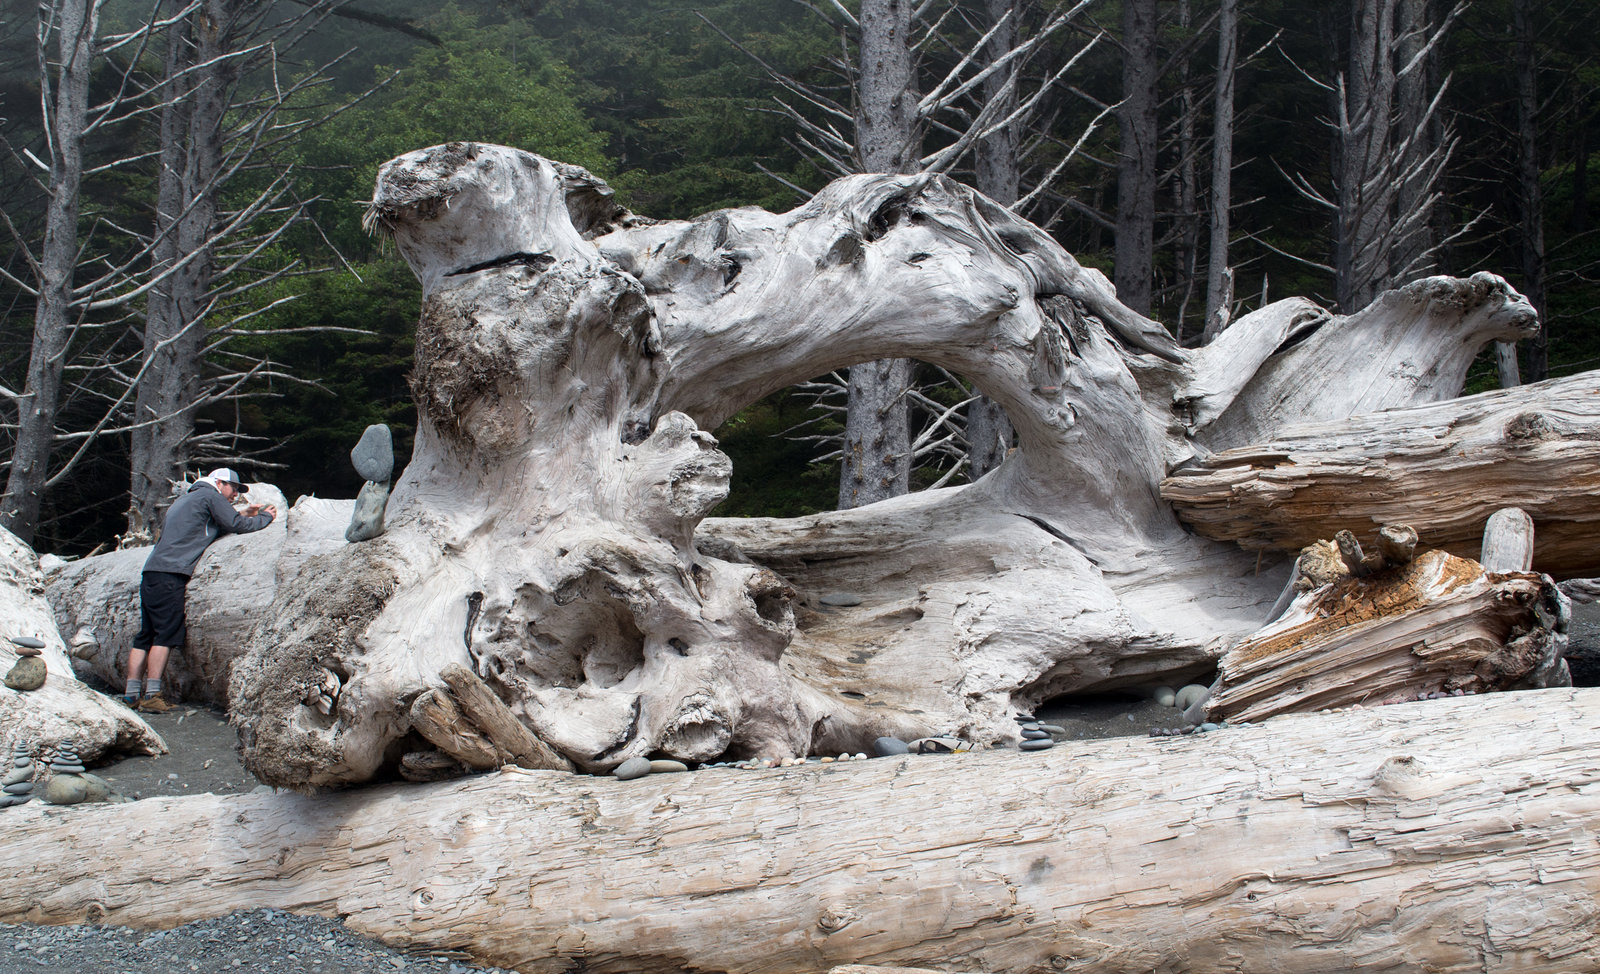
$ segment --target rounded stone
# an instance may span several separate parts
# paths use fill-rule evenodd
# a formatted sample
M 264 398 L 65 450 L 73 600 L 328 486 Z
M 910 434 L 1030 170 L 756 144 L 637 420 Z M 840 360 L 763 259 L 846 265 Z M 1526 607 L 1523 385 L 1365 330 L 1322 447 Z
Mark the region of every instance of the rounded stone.
M 634 757 L 625 761 L 616 768 L 613 773 L 618 780 L 632 780 L 648 775 L 651 771 L 651 760 L 641 757 Z
M 41 650 L 46 645 L 44 641 L 38 637 L 26 636 L 18 636 L 9 638 L 14 645 L 26 649 Z
M 1207 687 L 1196 684 L 1188 684 L 1176 692 L 1174 706 L 1180 710 L 1186 710 L 1205 696 L 1208 691 Z
M 903 741 L 894 737 L 886 736 L 877 738 L 873 742 L 874 752 L 880 757 L 897 755 L 909 753 L 909 746 Z
M 655 759 L 648 761 L 649 773 L 672 773 L 687 772 L 689 769 L 686 763 L 668 759 Z
M 1065 728 L 1059 725 L 1046 723 L 1040 723 L 1039 729 L 1050 734 L 1058 734 L 1065 735 L 1067 732 Z
M 1214 722 L 1206 722 L 1199 725 L 1200 730 L 1204 732 L 1214 731 L 1220 729 L 1220 725 Z
M 1165 686 L 1158 686 L 1153 691 L 1152 698 L 1156 704 L 1163 706 L 1175 706 L 1176 698 L 1176 692 L 1171 687 Z
M 109 782 L 98 776 L 91 773 L 85 773 L 79 776 L 87 783 L 85 802 L 107 802 L 113 796 L 113 790 Z
M 45 787 L 42 798 L 48 803 L 58 805 L 71 805 L 80 803 L 86 800 L 88 793 L 88 782 L 78 775 L 61 774 L 51 777 Z
M 1022 729 L 1021 736 L 1026 740 L 1047 740 L 1052 737 L 1049 733 L 1040 729 Z
M 390 480 L 393 472 L 394 460 L 392 434 L 385 424 L 373 424 L 367 428 L 351 453 L 351 460 L 358 474 L 366 481 L 382 483 Z
M 21 781 L 7 784 L 1 789 L 4 793 L 14 795 L 23 795 L 30 794 L 33 790 L 33 783 L 30 781 Z
M 1047 738 L 1045 739 L 1035 739 L 1022 741 L 1018 746 L 1020 750 L 1029 751 L 1045 750 L 1053 747 L 1053 741 Z
M 4 684 L 11 689 L 24 692 L 38 689 L 44 684 L 47 674 L 46 663 L 40 657 L 26 657 L 21 659 L 13 666 L 4 679 Z
M 1040 726 L 1037 722 L 1032 721 L 1020 724 L 1020 729 L 1023 731 L 1036 731 L 1040 729 Z
M 818 601 L 823 605 L 841 607 L 857 606 L 863 603 L 862 597 L 853 593 L 843 592 L 834 592 L 822 595 Z
M 32 774 L 31 768 L 27 767 L 15 768 L 0 779 L 0 786 L 8 785 L 31 780 Z
M 15 651 L 20 658 L 25 658 L 38 657 L 42 655 L 42 649 L 30 647 L 18 647 Z

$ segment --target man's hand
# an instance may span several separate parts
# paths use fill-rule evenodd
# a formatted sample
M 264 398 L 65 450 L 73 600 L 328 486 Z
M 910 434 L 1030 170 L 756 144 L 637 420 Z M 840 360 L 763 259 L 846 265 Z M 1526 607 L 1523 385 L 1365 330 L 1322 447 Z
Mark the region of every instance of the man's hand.
M 276 520 L 277 510 L 274 505 L 251 504 L 246 507 L 244 511 L 244 516 L 253 517 L 264 511 Z

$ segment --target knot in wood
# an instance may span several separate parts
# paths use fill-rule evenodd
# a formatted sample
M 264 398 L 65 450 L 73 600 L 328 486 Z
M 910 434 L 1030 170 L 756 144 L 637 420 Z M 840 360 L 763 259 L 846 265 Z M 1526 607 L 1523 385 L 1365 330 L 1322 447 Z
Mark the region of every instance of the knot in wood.
M 1504 439 L 1512 441 L 1537 441 L 1558 438 L 1559 434 L 1549 417 L 1539 412 L 1528 412 L 1517 415 L 1507 422 L 1503 430 Z

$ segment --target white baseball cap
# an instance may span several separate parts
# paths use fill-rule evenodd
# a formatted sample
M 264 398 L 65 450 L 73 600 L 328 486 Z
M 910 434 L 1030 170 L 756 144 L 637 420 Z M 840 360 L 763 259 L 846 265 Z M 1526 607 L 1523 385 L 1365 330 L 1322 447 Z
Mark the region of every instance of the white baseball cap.
M 231 485 L 240 495 L 247 494 L 247 489 L 238 477 L 234 470 L 230 468 L 216 468 L 205 479 L 212 481 L 214 485 L 219 486 L 225 483 Z

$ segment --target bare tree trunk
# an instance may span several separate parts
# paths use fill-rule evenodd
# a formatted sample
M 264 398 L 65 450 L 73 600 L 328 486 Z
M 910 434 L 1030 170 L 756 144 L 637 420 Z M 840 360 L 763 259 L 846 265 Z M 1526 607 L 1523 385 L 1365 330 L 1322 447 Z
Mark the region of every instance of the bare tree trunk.
M 1231 173 L 1233 162 L 1233 134 L 1234 98 L 1238 53 L 1238 0 L 1219 0 L 1217 79 L 1214 95 L 1211 176 L 1210 223 L 1204 343 L 1209 343 L 1230 322 L 1233 277 L 1229 262 L 1231 223 Z
M 990 136 L 979 141 L 975 155 L 977 189 L 1003 206 L 1011 207 L 1019 199 L 1021 183 L 1017 124 L 1002 126 Z M 968 444 L 968 476 L 975 481 L 1000 465 L 1010 448 L 1014 433 L 1002 407 L 984 394 L 967 407 L 966 432 Z M 1021 13 L 1019 0 L 985 0 L 986 26 L 999 25 L 984 52 L 991 65 L 1012 50 L 1016 42 L 1018 19 Z M 1008 82 L 1009 71 L 997 71 L 984 80 L 985 101 L 1001 103 L 1000 118 L 1008 117 L 1015 111 L 1018 101 L 1016 86 Z M 1009 12 L 1011 18 L 1000 23 Z
M 1437 45 L 1428 54 L 1422 54 L 1432 37 L 1431 0 L 1401 0 L 1398 15 L 1396 47 L 1398 63 L 1404 67 L 1420 54 L 1424 59 L 1405 76 L 1397 78 L 1398 126 L 1400 138 L 1408 141 L 1407 158 L 1421 159 L 1433 149 L 1434 128 L 1429 113 L 1430 97 L 1435 88 Z M 1436 262 L 1431 254 L 1434 248 L 1432 219 L 1420 218 L 1397 235 L 1390 257 L 1390 284 L 1402 284 L 1429 273 Z M 1403 215 L 1430 210 L 1433 188 L 1426 169 L 1406 168 L 1398 181 L 1395 197 L 1397 215 Z
M 1118 110 L 1120 141 L 1117 168 L 1117 202 L 1114 281 L 1121 303 L 1141 314 L 1150 314 L 1152 301 L 1155 204 L 1157 176 L 1157 84 L 1159 72 L 1157 41 L 1157 0 L 1125 0 L 1122 17 L 1123 77 L 1124 102 Z
M 1189 343 L 1188 324 L 1189 306 L 1198 288 L 1198 259 L 1200 227 L 1197 149 L 1197 117 L 1199 113 L 1193 83 L 1192 53 L 1185 44 L 1179 67 L 1178 161 L 1176 166 L 1174 232 L 1176 238 L 1177 286 L 1181 294 L 1170 327 L 1180 343 Z M 1192 25 L 1191 0 L 1179 0 L 1178 21 L 1181 36 L 1186 40 Z M 1203 332 L 1203 321 L 1198 331 Z
M 1543 227 L 1543 210 L 1537 130 L 1539 105 L 1538 101 L 1535 15 L 1532 0 L 1513 0 L 1512 13 L 1516 63 L 1517 119 L 1518 226 L 1520 235 L 1523 276 L 1522 290 L 1543 318 L 1547 306 L 1545 245 Z M 1527 377 L 1529 381 L 1540 381 L 1548 376 L 1548 326 L 1546 322 L 1528 347 Z
M 50 192 L 42 247 L 37 259 L 38 295 L 26 383 L 18 404 L 18 430 L 5 490 L 0 499 L 0 525 L 31 545 L 38 522 L 54 444 L 62 372 L 79 313 L 71 294 L 78 251 L 78 223 L 83 138 L 100 0 L 60 0 L 41 8 L 41 15 L 53 18 L 58 61 L 53 104 L 47 99 L 47 129 L 51 150 Z M 45 50 L 40 48 L 41 76 L 48 90 L 50 81 Z M 47 44 L 48 34 L 41 28 L 40 45 Z
M 1350 6 L 1349 57 L 1338 104 L 1337 147 L 1338 170 L 1335 245 L 1335 291 L 1339 309 L 1349 314 L 1367 305 L 1389 282 L 1388 262 L 1394 188 L 1383 176 L 1391 167 L 1391 119 L 1395 89 L 1393 58 L 1395 0 L 1353 0 Z
M 1600 738 L 1600 690 L 1548 689 L 1303 715 L 1188 737 L 1065 742 L 1038 756 L 1006 751 L 899 758 L 764 771 L 710 770 L 621 781 L 513 769 L 456 782 L 308 797 L 289 793 L 159 798 L 66 815 L 28 805 L 5 811 L 9 878 L 0 888 L 0 921 L 163 927 L 263 907 L 341 918 L 353 931 L 419 952 L 453 950 L 532 974 L 580 970 L 603 974 L 814 974 L 848 962 L 961 971 L 1139 974 L 1170 971 L 1323 974 L 1480 974 L 1484 971 L 1592 971 L 1600 968 L 1592 905 L 1600 898 L 1600 820 L 1591 786 Z M 107 855 L 107 836 L 139 836 Z
M 863 173 L 910 173 L 920 170 L 920 137 L 910 42 L 912 0 L 866 0 L 861 5 L 856 124 L 856 146 Z M 911 385 L 912 363 L 908 360 L 884 360 L 852 366 L 848 378 L 847 419 L 840 474 L 838 508 L 848 509 L 910 492 L 911 447 L 907 391 Z
M 195 80 L 191 71 L 198 60 L 190 17 L 168 28 L 165 101 L 161 113 L 158 197 L 151 265 L 151 276 L 167 275 L 166 280 L 152 290 L 147 302 L 144 341 L 145 372 L 135 395 L 135 427 L 130 434 L 131 495 L 127 539 L 153 541 L 172 498 L 172 481 L 181 480 L 182 464 L 179 453 L 193 429 L 194 373 L 199 325 L 185 332 L 187 317 L 205 292 L 193 287 L 200 269 L 194 265 L 172 272 L 182 257 L 193 216 L 189 215 L 191 174 L 198 147 L 192 142 Z

